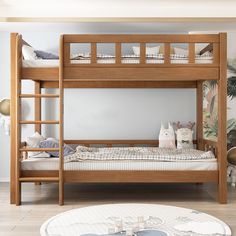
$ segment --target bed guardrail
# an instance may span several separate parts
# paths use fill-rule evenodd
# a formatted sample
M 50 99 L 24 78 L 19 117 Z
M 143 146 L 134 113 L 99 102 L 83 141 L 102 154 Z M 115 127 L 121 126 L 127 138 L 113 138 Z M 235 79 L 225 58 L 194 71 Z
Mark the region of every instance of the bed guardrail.
M 196 67 L 195 59 L 196 51 L 200 56 L 207 52 L 212 52 L 212 62 L 204 64 L 199 63 L 199 66 L 219 66 L 219 34 L 206 34 L 204 35 L 64 35 L 64 66 L 75 67 L 119 67 L 130 66 L 130 64 L 140 67 L 158 67 L 173 66 L 171 62 L 171 56 L 173 47 L 177 47 L 178 44 L 185 44 L 187 52 L 186 59 L 189 61 L 183 66 L 190 66 L 194 64 Z M 122 63 L 122 48 L 124 44 L 131 44 L 138 45 L 139 55 L 139 62 L 131 63 Z M 98 63 L 98 44 L 114 44 L 114 50 L 112 63 Z M 86 58 L 87 58 L 86 63 L 73 63 L 76 61 L 72 59 L 72 44 L 88 44 L 89 48 Z M 146 52 L 147 54 L 149 50 L 147 45 L 153 45 L 156 44 L 162 47 L 162 53 L 157 54 L 163 54 L 162 63 L 148 63 Z M 197 44 L 205 44 L 205 46 L 198 51 Z M 174 66 L 183 65 L 183 63 L 174 63 Z

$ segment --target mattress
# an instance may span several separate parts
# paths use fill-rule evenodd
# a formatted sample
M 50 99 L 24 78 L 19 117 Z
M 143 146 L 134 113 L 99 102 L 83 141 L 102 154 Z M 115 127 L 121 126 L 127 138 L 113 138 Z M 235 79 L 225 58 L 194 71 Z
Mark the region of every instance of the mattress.
M 171 170 L 213 170 L 217 170 L 218 168 L 217 160 L 215 158 L 213 159 L 202 160 L 188 161 L 164 162 L 152 161 L 92 161 L 76 162 L 72 162 L 64 163 L 64 170 L 70 171 L 85 170 L 90 170 L 88 171 L 97 170 L 128 170 L 132 171 L 151 170 L 149 171 L 156 170 L 164 171 Z M 22 161 L 21 164 L 21 170 L 58 170 L 59 166 L 59 158 L 29 158 Z
M 22 66 L 25 68 L 37 68 L 46 67 L 44 68 L 51 67 L 58 67 L 59 65 L 59 60 L 23 60 Z
M 23 60 L 23 67 L 26 68 L 37 68 L 46 67 L 44 68 L 53 67 L 58 67 L 59 65 L 59 60 Z M 210 64 L 213 62 L 212 57 L 198 57 L 194 60 L 196 64 Z M 99 64 L 114 64 L 116 59 L 112 58 L 105 58 L 103 59 L 98 59 L 97 62 Z M 137 58 L 128 59 L 126 58 L 121 60 L 122 65 L 123 64 L 139 64 L 139 59 Z M 186 58 L 180 58 L 176 59 L 171 59 L 171 63 L 174 64 L 185 64 L 189 63 L 188 59 Z M 148 64 L 163 64 L 165 60 L 161 59 L 147 59 L 146 62 Z M 73 64 L 91 64 L 90 59 L 86 59 L 88 60 L 71 60 L 72 65 Z

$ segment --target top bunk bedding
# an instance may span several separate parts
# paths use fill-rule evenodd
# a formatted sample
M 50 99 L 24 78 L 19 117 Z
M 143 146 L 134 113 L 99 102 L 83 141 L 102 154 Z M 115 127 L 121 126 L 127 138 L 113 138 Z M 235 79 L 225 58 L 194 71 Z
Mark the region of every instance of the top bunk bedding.
M 41 60 L 23 60 L 23 67 L 26 68 L 37 68 L 44 67 L 48 68 L 53 67 L 59 67 L 59 60 L 53 59 L 55 60 L 51 60 L 43 59 Z M 195 61 L 196 64 L 208 64 L 212 63 L 212 56 L 196 56 Z M 188 58 L 182 58 L 177 55 L 173 54 L 173 56 L 171 56 L 171 63 L 174 64 L 187 64 L 189 63 Z M 139 57 L 126 57 L 128 58 L 123 57 L 121 61 L 122 64 L 138 64 L 141 62 L 140 61 Z M 160 55 L 160 57 L 147 58 L 146 63 L 149 64 L 163 64 L 164 62 L 164 56 L 162 59 Z M 115 64 L 115 58 L 108 57 L 106 58 L 98 58 L 97 61 L 98 64 Z M 91 62 L 90 58 L 84 58 L 86 59 L 71 60 L 72 65 L 73 64 L 90 64 Z
M 59 60 L 57 59 L 35 59 L 33 60 L 23 60 L 23 67 L 26 68 L 54 67 L 58 67 L 59 65 Z M 187 56 L 180 55 L 176 54 L 171 54 L 170 57 L 170 63 L 173 64 L 188 64 L 189 60 Z M 156 54 L 158 55 L 147 56 L 146 59 L 146 63 L 149 64 L 163 64 L 164 62 L 164 55 L 162 54 Z M 98 56 L 97 59 L 97 64 L 111 64 L 111 65 L 116 63 L 116 59 L 115 56 L 108 55 L 104 55 L 102 56 Z M 198 64 L 208 64 L 212 63 L 213 59 L 212 55 L 208 54 L 206 55 L 196 55 L 195 58 L 195 63 Z M 122 57 L 121 62 L 123 64 L 139 64 L 140 62 L 140 57 L 135 55 L 127 55 Z M 77 57 L 71 57 L 71 61 L 70 59 L 71 64 L 90 64 L 91 62 L 91 57 L 79 56 Z
M 55 54 L 48 52 L 36 50 L 32 47 L 28 45 L 23 45 L 22 49 L 23 59 L 23 64 L 22 62 L 24 68 L 55 67 L 59 67 L 59 56 Z M 145 64 L 165 64 L 165 56 L 164 47 L 159 46 L 151 47 L 146 47 Z M 93 60 L 91 54 L 88 50 L 80 52 L 84 50 L 78 48 L 70 52 L 69 63 L 74 64 L 82 65 L 91 64 Z M 140 53 L 140 47 L 134 46 L 125 52 L 121 52 L 120 64 L 139 64 L 142 60 Z M 183 48 L 173 47 L 170 52 L 169 58 L 171 64 L 188 64 L 190 59 L 188 50 Z M 213 63 L 213 54 L 211 50 L 207 51 L 203 51 L 198 48 L 195 52 L 195 56 L 194 61 L 195 64 L 209 64 Z M 113 53 L 102 53 L 96 52 L 95 64 L 104 64 L 111 65 L 116 64 L 116 55 Z M 205 44 L 201 47 L 205 48 Z

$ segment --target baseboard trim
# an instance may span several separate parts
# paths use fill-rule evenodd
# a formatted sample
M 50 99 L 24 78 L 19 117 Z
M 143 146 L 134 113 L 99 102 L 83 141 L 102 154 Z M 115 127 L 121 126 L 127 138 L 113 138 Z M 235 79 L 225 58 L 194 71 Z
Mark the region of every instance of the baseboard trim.
M 10 181 L 9 177 L 5 177 L 7 178 L 0 178 L 0 182 L 10 182 Z

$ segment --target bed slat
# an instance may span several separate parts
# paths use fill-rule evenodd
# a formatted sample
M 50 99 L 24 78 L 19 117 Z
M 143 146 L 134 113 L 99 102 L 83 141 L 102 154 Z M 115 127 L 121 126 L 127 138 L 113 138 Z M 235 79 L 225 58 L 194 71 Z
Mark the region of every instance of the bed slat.
M 21 119 L 20 124 L 59 124 L 59 121 L 49 120 L 43 120 L 45 121 L 37 120 L 32 121 L 34 120 L 22 120 Z

